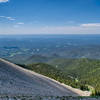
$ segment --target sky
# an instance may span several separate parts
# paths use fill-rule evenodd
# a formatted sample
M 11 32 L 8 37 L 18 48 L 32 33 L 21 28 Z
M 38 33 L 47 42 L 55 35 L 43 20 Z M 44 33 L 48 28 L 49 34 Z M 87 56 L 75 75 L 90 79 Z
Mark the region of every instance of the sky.
M 100 34 L 100 0 L 0 0 L 0 34 Z

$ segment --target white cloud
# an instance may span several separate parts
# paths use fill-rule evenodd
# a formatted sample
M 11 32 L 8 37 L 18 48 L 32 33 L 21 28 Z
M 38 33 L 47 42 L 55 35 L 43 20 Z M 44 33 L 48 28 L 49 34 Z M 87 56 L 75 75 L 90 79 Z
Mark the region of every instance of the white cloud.
M 32 25 L 30 26 L 26 25 L 28 24 L 24 25 L 23 24 L 25 23 L 22 22 L 18 22 L 20 23 L 17 23 L 12 27 L 9 26 L 9 28 L 5 28 L 5 25 L 4 28 L 0 27 L 0 33 L 3 34 L 1 33 L 8 34 L 6 33 L 11 34 L 20 34 L 18 33 L 27 34 L 100 34 L 100 24 L 98 23 L 93 23 L 83 24 L 72 26 L 40 26 L 42 27 L 38 26 L 37 27 Z M 21 25 L 23 25 L 22 28 Z
M 19 28 L 21 26 L 19 25 L 24 25 L 24 23 L 22 22 L 18 22 L 20 23 L 16 23 L 13 27 L 15 28 Z
M 19 27 L 19 25 L 15 25 L 12 27 L 17 28 Z
M 13 20 L 12 21 L 16 19 L 11 17 L 5 17 L 9 20 Z
M 0 18 L 9 19 L 7 20 L 14 21 L 15 19 L 15 18 L 4 16 L 0 16 Z
M 5 3 L 9 1 L 10 0 L 0 0 L 0 3 Z
M 22 22 L 20 22 L 16 24 L 20 25 L 24 25 L 24 23 Z
M 91 28 L 100 27 L 100 23 L 89 23 L 85 24 L 81 24 L 80 26 L 82 27 L 86 27 Z
M 2 33 L 6 33 L 7 34 L 8 33 L 9 34 L 13 33 L 11 34 L 20 34 L 18 33 L 27 34 L 100 34 L 100 28 L 88 28 L 77 26 L 52 26 L 38 27 L 34 27 L 30 26 L 32 27 L 27 26 L 21 27 L 18 25 L 19 26 L 15 25 L 13 29 L 12 27 L 10 28 L 9 28 L 8 32 L 7 30 L 3 30 Z
M 47 27 L 44 27 L 40 29 L 39 28 L 40 32 L 45 33 L 50 33 L 48 34 L 52 33 L 59 34 L 64 34 L 62 33 L 67 34 L 100 34 L 100 27 L 98 28 L 99 27 L 91 28 L 89 27 L 85 28 L 87 27 L 73 26 L 63 26 L 57 27 L 59 26 L 54 27 L 50 27 L 46 26 Z

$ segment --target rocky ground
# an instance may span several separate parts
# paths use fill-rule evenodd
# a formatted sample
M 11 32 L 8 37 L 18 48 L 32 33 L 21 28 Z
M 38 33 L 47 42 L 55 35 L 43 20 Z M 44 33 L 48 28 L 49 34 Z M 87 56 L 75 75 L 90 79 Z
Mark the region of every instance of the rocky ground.
M 0 96 L 1 94 L 0 100 L 74 100 L 78 100 L 78 99 L 74 98 L 71 98 L 71 97 L 68 99 L 68 97 L 64 98 L 57 98 L 57 96 L 74 96 L 72 97 L 83 96 L 89 96 L 90 94 L 90 92 L 85 92 L 80 90 L 74 89 L 66 85 L 60 83 L 54 80 L 44 76 L 31 71 L 27 70 L 16 65 L 2 59 L 0 59 Z M 80 99 L 79 100 L 96 100 L 98 99 Z M 52 97 L 53 95 L 53 99 Z M 16 95 L 18 96 L 15 96 Z M 40 96 L 42 97 L 39 97 Z
M 36 97 L 32 96 L 26 96 L 22 95 L 24 96 L 2 96 L 1 95 L 0 100 L 100 100 L 100 98 L 98 97 L 93 97 L 95 98 L 91 97 L 70 97 L 68 96 L 64 97 L 66 96 L 60 97 L 57 96 L 57 97 L 50 96 L 48 97 L 49 96 L 45 97 L 41 96 L 43 97 L 39 96 L 34 96 Z

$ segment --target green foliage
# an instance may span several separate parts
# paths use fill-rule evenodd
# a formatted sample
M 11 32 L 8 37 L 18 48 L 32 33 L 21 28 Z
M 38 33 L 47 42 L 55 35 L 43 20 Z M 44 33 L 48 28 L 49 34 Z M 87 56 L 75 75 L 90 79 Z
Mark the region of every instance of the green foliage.
M 82 59 L 56 59 L 50 62 L 49 63 L 49 64 L 40 63 L 32 64 L 25 66 L 26 65 L 21 65 L 22 67 L 27 68 L 36 72 L 52 78 L 62 83 L 64 83 L 71 86 L 75 88 L 80 88 L 82 90 L 90 90 L 92 93 L 92 95 L 99 95 L 100 97 L 100 60 L 96 60 L 92 59 L 80 58 Z
M 62 83 L 64 83 L 71 86 L 75 88 L 79 88 L 83 90 L 88 90 L 88 87 L 84 85 L 86 84 L 82 84 L 81 82 L 75 81 L 77 80 L 73 78 L 73 79 L 69 77 L 68 76 L 68 75 L 64 73 L 60 70 L 53 66 L 47 64 L 41 63 L 35 63 L 37 64 L 32 64 L 25 66 L 27 65 L 19 65 L 22 66 L 24 68 L 26 68 L 30 70 L 32 70 L 43 75 L 47 76 L 56 80 Z
M 90 87 L 89 88 L 93 93 L 95 95 L 100 95 L 100 60 L 89 59 L 85 58 L 80 58 L 82 59 L 56 59 L 48 63 L 54 66 L 58 66 L 57 68 L 62 71 L 62 72 L 66 74 L 72 78 L 77 78 L 77 80 L 81 83 L 82 83 L 83 86 L 80 88 L 82 89 L 84 88 L 84 84 L 92 86 L 93 87 L 92 91 Z M 96 92 L 93 92 L 93 88 L 94 90 Z

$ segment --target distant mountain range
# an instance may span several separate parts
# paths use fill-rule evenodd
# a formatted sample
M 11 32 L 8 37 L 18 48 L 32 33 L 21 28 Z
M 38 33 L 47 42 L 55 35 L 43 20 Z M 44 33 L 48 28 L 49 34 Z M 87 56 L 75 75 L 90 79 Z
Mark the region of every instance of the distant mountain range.
M 26 60 L 32 58 L 30 57 L 39 55 L 38 56 L 39 59 L 43 56 L 47 58 L 47 57 L 58 58 L 56 57 L 67 58 L 72 58 L 70 59 L 77 58 L 85 58 L 96 59 L 100 59 L 100 35 L 42 35 L 44 36 L 39 35 L 35 36 L 34 35 L 32 36 L 9 36 L 1 37 L 0 40 L 0 57 L 2 57 L 13 61 L 19 63 L 21 63 Z M 40 55 L 40 58 L 39 57 Z

